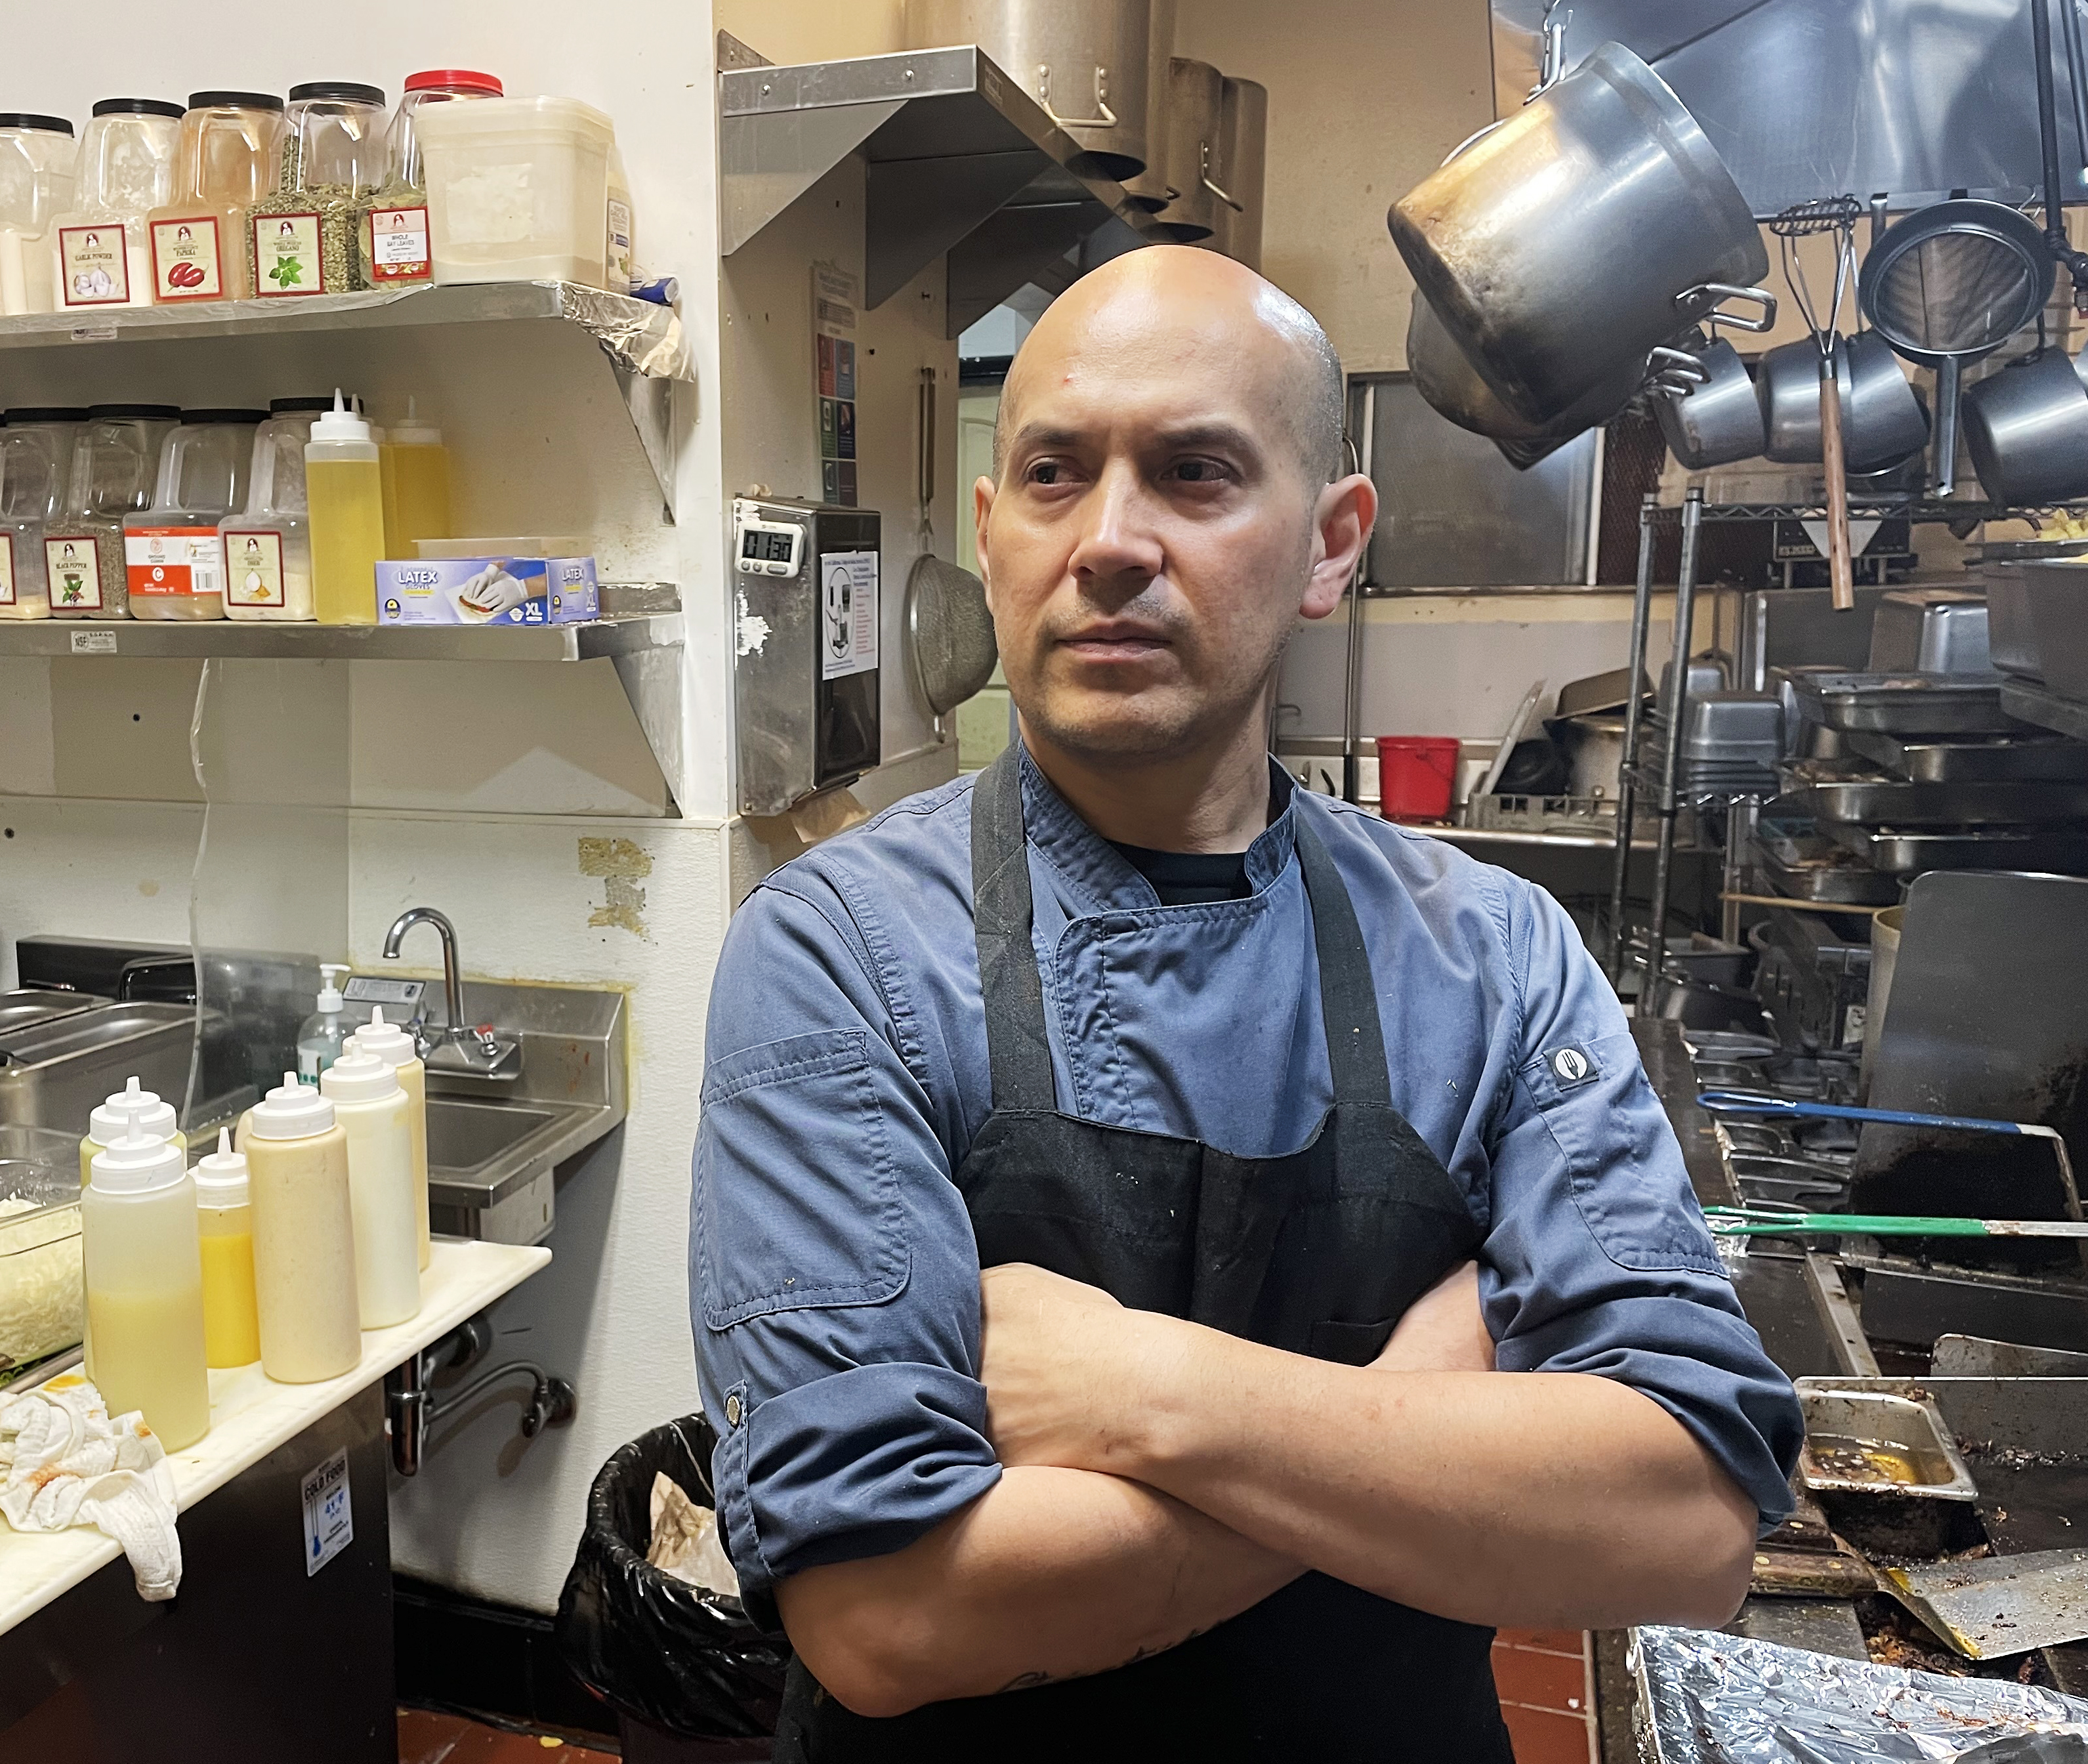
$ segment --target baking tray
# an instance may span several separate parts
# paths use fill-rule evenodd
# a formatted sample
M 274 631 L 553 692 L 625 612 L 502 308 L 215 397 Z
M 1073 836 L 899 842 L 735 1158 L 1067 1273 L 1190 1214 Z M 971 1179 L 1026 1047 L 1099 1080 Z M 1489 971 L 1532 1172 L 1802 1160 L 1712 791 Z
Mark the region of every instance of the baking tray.
M 2020 720 L 2078 740 L 2088 740 L 2088 703 L 2061 696 L 2048 688 L 2015 679 L 2004 679 L 2000 689 L 2004 709 Z
M 1975 1481 L 1932 1398 L 1849 1386 L 1831 1378 L 1800 1378 L 1795 1382 L 1807 1430 L 1799 1466 L 1799 1480 L 1815 1492 L 1857 1493 L 1970 1503 L 1979 1497 Z
M 1908 782 L 1943 784 L 2005 781 L 2088 783 L 2088 740 L 2069 740 L 2050 735 L 1990 738 L 1965 741 L 1926 741 L 1872 731 L 1853 731 L 1847 737 L 1852 750 Z
M 2021 733 L 2021 725 L 2002 710 L 2000 676 L 1972 677 L 1929 673 L 1869 674 L 1796 668 L 1786 670 L 1803 717 L 1839 730 L 1936 735 Z
M 1872 869 L 1888 877 L 1907 876 L 1932 870 L 1992 870 L 2045 871 L 2064 876 L 2088 874 L 2088 833 L 2061 833 L 2043 828 L 2000 827 L 1953 830 L 1885 828 L 1836 824 L 1825 829 L 1829 837 Z
M 112 1003 L 107 997 L 55 989 L 28 987 L 0 992 L 0 1034 L 20 1030 L 75 1015 Z
M 2030 827 L 2055 822 L 2088 823 L 2088 785 L 2035 782 L 1915 783 L 1898 781 L 1846 781 L 1815 784 L 1792 795 L 1822 830 L 1840 824 L 1904 828 Z
M 1865 866 L 1856 856 L 1828 841 L 1816 837 L 1805 842 L 1795 861 L 1787 861 L 1757 847 L 1757 855 L 1761 874 L 1774 891 L 1790 898 L 1826 905 L 1889 906 L 1898 902 L 1901 890 L 1895 878 Z

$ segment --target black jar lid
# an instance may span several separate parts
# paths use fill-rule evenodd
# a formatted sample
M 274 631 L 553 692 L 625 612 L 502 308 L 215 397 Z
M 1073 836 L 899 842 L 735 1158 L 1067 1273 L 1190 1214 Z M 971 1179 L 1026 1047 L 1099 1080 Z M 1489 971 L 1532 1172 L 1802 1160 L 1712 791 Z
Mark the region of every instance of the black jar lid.
M 110 98 L 95 101 L 91 113 L 96 118 L 113 114 L 131 114 L 157 116 L 178 121 L 184 114 L 183 107 L 169 101 L 147 98 Z
M 18 112 L 0 113 L 0 129 L 29 130 L 57 133 L 70 137 L 75 133 L 72 123 L 66 118 L 46 114 Z
M 307 412 L 331 411 L 335 406 L 334 395 L 330 393 L 312 396 L 293 396 L 273 399 L 270 401 L 269 410 L 272 415 Z
M 383 89 L 367 83 L 342 81 L 320 81 L 298 84 L 291 88 L 288 96 L 293 103 L 315 100 L 363 103 L 381 107 L 386 103 Z
M 132 421 L 178 422 L 182 417 L 179 407 L 165 405 L 135 403 L 113 403 L 90 406 L 86 415 L 90 421 Z
M 0 425 L 71 422 L 82 422 L 88 420 L 88 410 L 81 407 L 14 407 L 0 413 Z
M 284 108 L 284 100 L 272 94 L 233 90 L 207 90 L 190 93 L 186 102 L 190 109 L 228 107 L 280 113 Z
M 252 409 L 210 408 L 184 410 L 181 413 L 181 420 L 185 425 L 239 424 L 257 425 L 267 420 L 268 412 Z

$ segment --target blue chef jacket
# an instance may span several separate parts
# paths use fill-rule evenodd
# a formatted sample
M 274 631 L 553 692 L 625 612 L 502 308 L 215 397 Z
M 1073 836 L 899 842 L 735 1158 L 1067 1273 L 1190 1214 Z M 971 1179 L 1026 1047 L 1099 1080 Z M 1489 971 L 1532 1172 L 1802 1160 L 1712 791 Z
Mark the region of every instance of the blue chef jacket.
M 1481 1231 L 1480 1294 L 1501 1370 L 1584 1372 L 1619 1379 L 1676 1415 L 1774 1524 L 1790 1509 L 1787 1476 L 1803 1431 L 1791 1389 L 1744 1318 L 1689 1188 L 1679 1149 L 1645 1076 L 1617 1001 L 1563 910 L 1542 890 L 1435 839 L 1299 791 L 1246 854 L 1247 898 L 1166 907 L 1131 863 L 1084 823 L 1025 756 L 1022 781 L 1040 967 L 1060 1110 L 1098 1123 L 1198 1140 L 1243 1157 L 1275 1157 L 1301 1148 L 1333 1100 L 1309 911 L 1293 846 L 1295 817 L 1311 817 L 1353 897 L 1377 987 L 1394 1102 L 1461 1186 Z M 999 1470 L 985 1429 L 977 1247 L 953 1175 L 991 1107 L 970 880 L 970 779 L 902 802 L 772 874 L 737 912 L 714 978 L 695 1174 L 689 1266 L 701 1397 L 721 1441 L 712 1468 L 727 1549 L 759 1608 L 778 1579 L 807 1567 L 899 1550 L 993 1485 Z

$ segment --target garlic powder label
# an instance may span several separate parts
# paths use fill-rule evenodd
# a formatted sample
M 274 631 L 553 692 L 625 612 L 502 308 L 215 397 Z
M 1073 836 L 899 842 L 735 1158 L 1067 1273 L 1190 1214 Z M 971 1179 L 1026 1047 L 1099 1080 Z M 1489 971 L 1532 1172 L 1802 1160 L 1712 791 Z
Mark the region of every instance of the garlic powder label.
M 124 228 L 120 222 L 61 229 L 58 236 L 63 303 L 67 306 L 126 304 L 130 298 Z

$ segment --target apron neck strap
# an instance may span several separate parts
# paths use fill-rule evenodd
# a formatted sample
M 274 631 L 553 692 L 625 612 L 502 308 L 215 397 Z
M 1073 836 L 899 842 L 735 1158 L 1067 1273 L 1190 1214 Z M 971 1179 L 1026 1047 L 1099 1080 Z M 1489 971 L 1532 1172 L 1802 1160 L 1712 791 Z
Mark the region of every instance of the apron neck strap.
M 977 777 L 972 799 L 972 864 L 976 940 L 983 995 L 995 1111 L 1050 1111 L 1055 1107 L 1055 1092 L 1040 975 L 1032 938 L 1033 906 L 1022 806 L 1020 746 L 1012 743 Z M 1311 914 L 1320 976 L 1321 1009 L 1337 1102 L 1390 1103 L 1390 1091 L 1381 1026 L 1367 951 L 1350 896 L 1325 846 L 1304 814 L 1293 808 L 1294 840 Z

